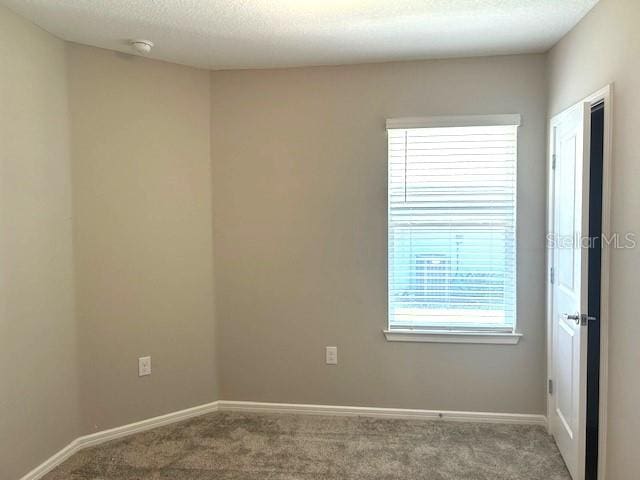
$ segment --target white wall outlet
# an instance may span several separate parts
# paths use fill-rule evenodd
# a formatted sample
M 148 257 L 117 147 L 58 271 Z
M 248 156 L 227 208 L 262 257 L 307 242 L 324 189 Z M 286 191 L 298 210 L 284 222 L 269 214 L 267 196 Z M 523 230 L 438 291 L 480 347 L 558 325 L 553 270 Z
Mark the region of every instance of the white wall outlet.
M 145 357 L 140 357 L 139 360 L 139 376 L 143 376 L 150 375 L 151 373 L 151 359 L 150 355 Z
M 337 365 L 338 363 L 338 358 L 337 347 L 335 346 L 326 346 L 326 364 L 331 365 Z

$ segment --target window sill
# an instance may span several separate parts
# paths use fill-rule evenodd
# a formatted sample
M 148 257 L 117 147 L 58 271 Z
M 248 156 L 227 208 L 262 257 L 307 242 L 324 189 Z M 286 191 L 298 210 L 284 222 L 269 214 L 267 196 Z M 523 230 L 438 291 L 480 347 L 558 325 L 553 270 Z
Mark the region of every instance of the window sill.
M 522 336 L 522 333 L 507 333 L 473 332 L 441 331 L 415 330 L 384 330 L 383 332 L 387 341 L 404 342 L 443 343 L 491 344 L 516 345 Z

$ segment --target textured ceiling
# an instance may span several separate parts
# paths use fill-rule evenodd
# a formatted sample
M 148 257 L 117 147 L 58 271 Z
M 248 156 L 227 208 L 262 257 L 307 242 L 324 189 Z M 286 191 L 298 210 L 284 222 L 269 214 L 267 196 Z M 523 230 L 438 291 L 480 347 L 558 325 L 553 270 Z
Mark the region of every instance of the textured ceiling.
M 0 0 L 6 6 L 63 39 L 129 53 L 128 40 L 135 38 L 151 39 L 156 45 L 149 57 L 205 68 L 218 69 L 355 63 L 396 60 L 536 52 L 545 51 L 564 35 L 596 4 L 596 0 Z

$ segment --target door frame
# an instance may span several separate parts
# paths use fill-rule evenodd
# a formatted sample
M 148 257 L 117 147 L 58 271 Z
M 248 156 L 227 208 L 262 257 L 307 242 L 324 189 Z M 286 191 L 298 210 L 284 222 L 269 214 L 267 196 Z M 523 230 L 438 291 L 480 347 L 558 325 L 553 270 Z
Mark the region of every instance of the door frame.
M 601 272 L 600 353 L 599 412 L 598 449 L 598 480 L 605 480 L 606 465 L 608 366 L 608 338 L 610 315 L 610 298 L 609 294 L 611 247 L 607 242 L 601 242 Z M 591 107 L 599 103 L 604 102 L 603 174 L 602 203 L 602 235 L 607 238 L 611 237 L 612 155 L 613 84 L 609 84 L 577 103 L 588 103 Z M 553 362 L 552 288 L 551 279 L 551 268 L 553 264 L 553 249 L 546 248 L 546 316 L 547 350 L 547 382 L 552 378 Z M 547 235 L 553 234 L 553 218 L 551 214 L 553 203 L 553 154 L 555 138 L 552 126 L 557 115 L 555 115 L 548 121 L 547 184 Z M 547 419 L 551 418 L 552 398 L 547 385 L 545 388 L 547 399 Z M 585 146 L 591 143 L 585 139 Z

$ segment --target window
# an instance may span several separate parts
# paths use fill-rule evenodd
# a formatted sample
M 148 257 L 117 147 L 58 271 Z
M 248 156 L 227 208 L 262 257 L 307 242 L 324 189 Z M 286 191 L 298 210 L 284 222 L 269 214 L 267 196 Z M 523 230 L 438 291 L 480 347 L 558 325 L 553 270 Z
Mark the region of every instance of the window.
M 449 117 L 426 119 L 400 119 L 388 121 L 388 269 L 389 333 L 398 332 L 471 335 L 474 339 L 483 334 L 514 335 L 516 319 L 516 176 L 518 115 L 499 115 L 478 117 Z

